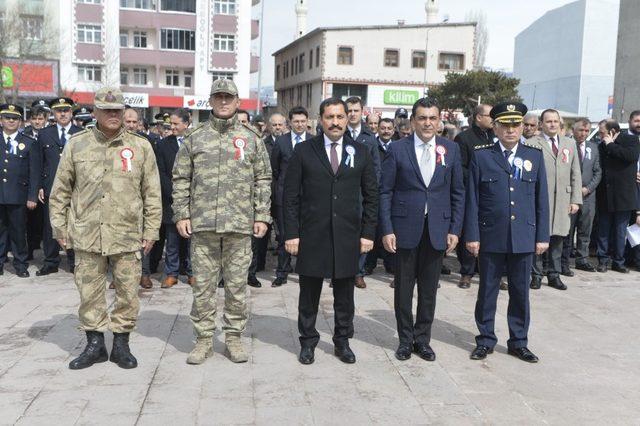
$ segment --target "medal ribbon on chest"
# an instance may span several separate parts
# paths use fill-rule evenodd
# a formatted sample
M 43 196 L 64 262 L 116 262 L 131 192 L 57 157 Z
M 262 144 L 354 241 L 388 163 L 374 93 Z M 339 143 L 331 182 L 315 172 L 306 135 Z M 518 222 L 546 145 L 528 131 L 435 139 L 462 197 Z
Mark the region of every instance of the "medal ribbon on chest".
M 122 162 L 122 171 L 129 172 L 133 171 L 132 170 L 132 160 L 134 157 L 134 152 L 129 148 L 125 148 L 120 151 L 120 155 Z
M 233 139 L 233 144 L 235 148 L 235 152 L 234 159 L 237 160 L 244 160 L 244 152 L 247 142 L 246 138 L 237 137 Z

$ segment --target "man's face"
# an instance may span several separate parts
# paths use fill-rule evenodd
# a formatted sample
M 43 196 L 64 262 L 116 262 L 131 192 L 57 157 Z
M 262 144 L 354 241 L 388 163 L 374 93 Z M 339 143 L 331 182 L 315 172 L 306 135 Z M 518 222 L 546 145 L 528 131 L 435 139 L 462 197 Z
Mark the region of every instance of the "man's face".
M 16 132 L 19 128 L 22 122 L 19 116 L 12 114 L 3 114 L 0 118 L 0 122 L 2 125 L 2 130 L 7 134 L 12 134 Z
M 573 129 L 573 136 L 577 143 L 583 143 L 586 139 L 588 136 L 590 132 L 590 126 L 586 124 L 582 123 L 581 124 L 577 124 Z
M 361 125 L 362 115 L 362 106 L 358 103 L 354 103 L 352 104 L 347 104 L 348 110 L 348 120 L 349 124 L 352 128 L 356 128 Z
M 142 120 L 139 120 L 138 123 L 137 130 L 144 133 L 145 131 L 145 129 L 144 124 Z
M 399 128 L 399 134 L 401 138 L 409 137 L 412 134 L 413 130 L 410 126 L 405 126 L 407 127 L 403 127 Z
M 275 138 L 283 134 L 285 130 L 285 117 L 279 114 L 274 114 L 269 118 L 269 122 L 270 132 Z
M 174 136 L 179 137 L 179 136 L 183 136 L 187 129 L 189 125 L 189 122 L 185 123 L 180 117 L 173 115 L 172 114 L 170 118 L 171 126 L 171 131 Z
M 31 125 L 34 129 L 38 130 L 42 129 L 46 125 L 47 119 L 44 114 L 37 114 L 33 116 L 32 116 L 30 120 Z
M 509 147 L 513 146 L 519 142 L 522 135 L 523 129 L 522 123 L 514 123 L 506 124 L 495 122 L 494 125 L 494 132 L 496 136 L 504 145 Z
M 139 123 L 138 116 L 137 112 L 131 109 L 126 109 L 123 116 L 124 124 L 125 128 L 130 131 L 134 132 L 138 131 L 139 127 Z
M 538 119 L 535 117 L 530 117 L 523 121 L 523 136 L 527 139 L 531 138 L 531 137 L 535 136 L 536 132 L 538 128 Z
M 601 140 L 602 140 L 607 136 L 608 132 L 606 128 L 606 123 L 601 123 L 603 124 L 599 124 L 598 135 Z
M 326 134 L 329 139 L 335 142 L 339 140 L 343 135 L 346 129 L 348 119 L 347 118 L 347 113 L 342 104 L 336 105 L 327 105 L 321 118 L 321 124 L 324 134 Z
M 394 132 L 394 128 L 392 123 L 388 122 L 383 122 L 379 124 L 378 129 L 379 138 L 384 142 L 388 142 L 393 136 Z
M 481 113 L 476 115 L 475 121 L 477 126 L 484 130 L 489 130 L 492 126 L 492 120 L 489 114 L 491 110 L 489 106 L 484 106 L 482 111 Z
M 380 117 L 376 114 L 371 113 L 367 118 L 367 123 L 369 127 L 374 134 L 379 132 L 379 125 Z
M 262 121 L 257 121 L 253 123 L 255 124 L 254 125 L 261 133 L 265 131 L 264 130 L 266 126 L 264 122 Z
M 291 123 L 292 131 L 297 134 L 300 134 L 307 131 L 307 126 L 308 118 L 303 114 L 293 114 L 291 119 Z
M 232 117 L 236 112 L 239 107 L 240 103 L 239 98 L 235 96 L 225 93 L 217 93 L 210 96 L 209 102 L 212 107 L 214 116 L 218 118 L 224 119 L 228 119 Z
M 635 118 L 629 120 L 629 126 L 630 130 L 636 134 L 640 134 L 640 115 L 638 115 L 634 117 Z
M 238 113 L 237 117 L 239 122 L 245 125 L 248 125 L 249 123 L 249 118 L 247 114 L 245 113 Z
M 96 109 L 94 114 L 97 121 L 98 129 L 105 133 L 113 133 L 117 131 L 122 127 L 123 123 L 123 110 L 117 109 Z
M 554 137 L 560 132 L 561 126 L 560 118 L 558 114 L 553 112 L 547 112 L 542 119 L 542 124 L 541 126 L 544 133 L 550 137 Z
M 53 109 L 54 116 L 57 123 L 62 127 L 66 127 L 71 121 L 72 117 L 72 113 L 71 108 L 67 107 L 62 108 L 57 108 Z
M 441 123 L 440 118 L 439 111 L 437 107 L 426 108 L 421 106 L 417 108 L 416 114 L 413 115 L 411 119 L 415 132 L 422 141 L 428 141 L 435 136 Z
M 163 139 L 164 138 L 171 136 L 173 134 L 171 128 L 170 124 L 169 126 L 164 126 L 162 127 L 162 131 L 161 135 Z

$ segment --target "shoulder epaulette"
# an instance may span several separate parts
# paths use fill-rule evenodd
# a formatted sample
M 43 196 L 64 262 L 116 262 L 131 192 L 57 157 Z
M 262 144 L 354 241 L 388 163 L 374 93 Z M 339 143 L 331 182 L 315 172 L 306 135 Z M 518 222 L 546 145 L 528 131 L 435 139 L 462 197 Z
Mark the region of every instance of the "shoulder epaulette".
M 476 147 L 473 149 L 477 150 L 481 149 L 490 148 L 494 146 L 494 144 L 485 144 L 483 145 L 474 146 Z
M 534 145 L 527 142 L 522 142 L 522 145 L 539 150 L 543 150 L 542 149 L 539 145 Z
M 262 138 L 262 135 L 260 131 L 254 127 L 252 125 L 248 124 L 241 123 L 243 127 L 247 128 L 249 130 L 260 138 Z
M 205 121 L 201 123 L 196 127 L 192 129 L 190 129 L 186 131 L 184 136 L 187 137 L 202 129 L 208 122 L 209 121 Z

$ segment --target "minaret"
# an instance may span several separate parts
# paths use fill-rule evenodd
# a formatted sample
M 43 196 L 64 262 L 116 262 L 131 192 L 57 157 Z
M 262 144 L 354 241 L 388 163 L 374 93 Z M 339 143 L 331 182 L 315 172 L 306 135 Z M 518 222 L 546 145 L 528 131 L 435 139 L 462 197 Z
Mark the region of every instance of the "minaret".
M 297 19 L 296 39 L 302 37 L 307 31 L 307 13 L 308 9 L 307 4 L 309 0 L 296 0 L 296 4 L 295 8 Z
M 427 24 L 433 24 L 437 23 L 438 17 L 438 1 L 436 0 L 428 0 L 425 5 L 426 15 Z

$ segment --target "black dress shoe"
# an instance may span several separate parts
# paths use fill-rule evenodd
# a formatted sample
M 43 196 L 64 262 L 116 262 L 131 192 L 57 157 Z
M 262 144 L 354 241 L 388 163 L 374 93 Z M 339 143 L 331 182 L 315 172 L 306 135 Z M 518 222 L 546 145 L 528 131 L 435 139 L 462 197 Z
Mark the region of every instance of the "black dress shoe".
M 395 356 L 398 360 L 403 361 L 410 359 L 412 352 L 412 350 L 410 346 L 401 344 L 398 348 L 395 353 Z
M 509 354 L 517 357 L 522 360 L 526 362 L 532 363 L 536 363 L 539 361 L 538 357 L 531 352 L 527 347 L 521 347 L 523 348 L 508 349 Z
M 478 345 L 472 352 L 470 356 L 470 359 L 475 360 L 482 360 L 486 358 L 488 354 L 489 354 L 493 353 L 494 349 L 483 345 Z
M 549 286 L 558 290 L 567 290 L 567 286 L 561 281 L 560 277 L 550 278 L 548 284 Z
M 572 277 L 576 274 L 568 268 L 563 268 L 560 274 L 564 276 L 571 277 Z
M 614 263 L 611 267 L 611 270 L 622 273 L 629 273 L 629 269 L 626 266 L 622 265 L 619 266 L 615 264 Z
M 314 348 L 309 346 L 305 346 L 303 347 L 302 347 L 300 352 L 299 359 L 298 359 L 301 364 L 308 365 L 313 363 L 314 361 Z
M 287 283 L 287 279 L 286 278 L 278 277 L 272 282 L 272 287 L 279 287 Z
M 604 273 L 608 271 L 608 265 L 603 263 L 599 264 L 597 268 L 596 267 L 597 272 L 599 272 Z
M 248 285 L 252 287 L 259 288 L 263 287 L 262 286 L 259 280 L 254 276 L 249 276 L 247 282 Z
M 441 275 L 450 275 L 451 273 L 451 269 L 444 265 L 442 265 L 441 270 Z
M 36 272 L 36 276 L 45 276 L 53 273 L 57 273 L 58 271 L 58 267 L 47 266 L 45 265 L 40 269 Z
M 348 344 L 344 346 L 335 346 L 334 353 L 343 363 L 352 364 L 356 362 L 356 358 L 354 353 L 350 348 Z
M 74 266 L 69 266 L 69 272 L 72 274 L 74 274 L 75 268 Z
M 0 268 L 0 276 L 4 275 L 3 274 L 3 268 Z
M 576 263 L 575 269 L 576 269 L 589 272 L 596 272 L 596 268 L 591 264 L 587 262 L 583 263 Z
M 421 358 L 427 361 L 435 361 L 436 357 L 435 353 L 429 345 L 425 343 L 417 343 L 417 341 L 414 345 L 414 352 Z
M 532 289 L 540 289 L 541 287 L 541 281 L 542 281 L 541 277 L 538 277 L 536 276 L 531 278 L 530 287 Z
M 18 271 L 17 270 L 16 275 L 21 278 L 26 278 L 30 276 L 28 270 L 24 270 L 20 271 Z

